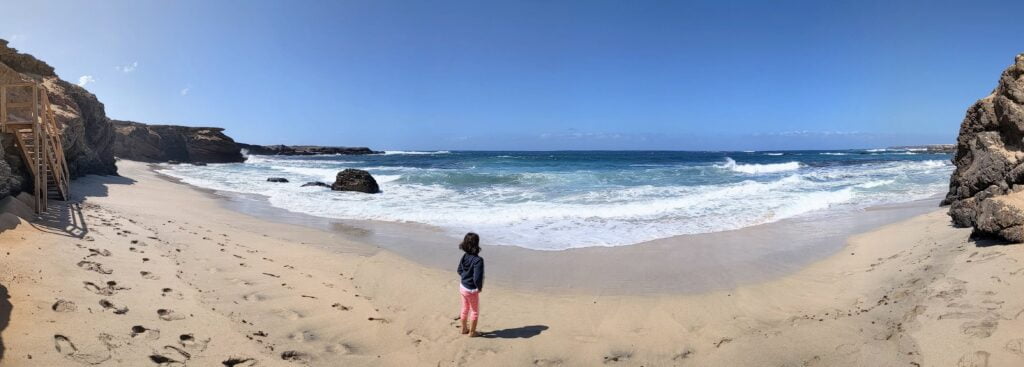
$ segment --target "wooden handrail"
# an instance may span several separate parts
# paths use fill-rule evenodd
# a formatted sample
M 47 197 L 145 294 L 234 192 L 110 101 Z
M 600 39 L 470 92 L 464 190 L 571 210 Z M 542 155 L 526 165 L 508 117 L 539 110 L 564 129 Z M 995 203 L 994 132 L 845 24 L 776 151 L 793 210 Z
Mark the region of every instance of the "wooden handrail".
M 70 175 L 63 149 L 60 129 L 58 125 L 45 88 L 39 83 L 23 83 L 0 84 L 0 131 L 14 134 L 26 165 L 33 178 L 36 203 L 36 211 L 40 213 L 46 210 L 50 181 L 47 176 L 51 175 L 56 191 L 62 199 L 67 200 L 70 194 Z M 11 88 L 27 88 L 31 91 L 29 101 L 11 102 L 9 98 Z M 29 110 L 29 119 L 11 120 L 10 111 L 19 110 Z M 25 130 L 26 125 L 31 124 L 31 130 Z

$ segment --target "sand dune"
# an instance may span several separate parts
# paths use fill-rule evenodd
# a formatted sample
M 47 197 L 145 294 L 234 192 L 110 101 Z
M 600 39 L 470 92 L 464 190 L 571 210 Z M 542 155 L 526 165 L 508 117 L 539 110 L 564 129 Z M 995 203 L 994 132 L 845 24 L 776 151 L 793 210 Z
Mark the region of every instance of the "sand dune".
M 814 365 L 825 366 L 902 365 L 1011 366 L 1024 364 L 1024 246 L 989 246 L 968 240 L 969 230 L 951 228 L 942 209 L 853 237 L 841 252 L 788 276 L 728 290 L 696 294 L 615 295 L 545 292 L 490 286 L 482 295 L 481 338 L 467 338 L 457 332 L 458 284 L 450 269 L 427 268 L 370 244 L 350 242 L 331 232 L 264 221 L 222 208 L 212 195 L 161 179 L 143 164 L 121 161 L 118 166 L 124 177 L 88 177 L 75 182 L 76 201 L 56 206 L 44 219 L 29 224 L 11 214 L 0 215 L 0 366 L 176 366 L 311 366 L 497 366 L 690 365 L 713 366 Z

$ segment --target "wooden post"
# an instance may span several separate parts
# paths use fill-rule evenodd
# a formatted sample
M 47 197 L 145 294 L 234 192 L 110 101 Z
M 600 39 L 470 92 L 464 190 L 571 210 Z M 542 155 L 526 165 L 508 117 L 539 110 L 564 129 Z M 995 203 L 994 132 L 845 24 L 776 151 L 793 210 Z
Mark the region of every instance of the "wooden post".
M 44 169 L 39 149 L 42 143 L 42 137 L 37 118 L 38 102 L 38 96 L 33 86 L 31 96 L 32 107 L 30 116 L 32 124 L 34 144 L 33 148 L 34 152 L 34 164 L 36 168 L 36 175 L 35 179 L 36 187 L 35 191 L 37 198 L 37 212 L 42 213 L 45 209 L 45 181 L 42 180 L 43 176 L 42 168 Z

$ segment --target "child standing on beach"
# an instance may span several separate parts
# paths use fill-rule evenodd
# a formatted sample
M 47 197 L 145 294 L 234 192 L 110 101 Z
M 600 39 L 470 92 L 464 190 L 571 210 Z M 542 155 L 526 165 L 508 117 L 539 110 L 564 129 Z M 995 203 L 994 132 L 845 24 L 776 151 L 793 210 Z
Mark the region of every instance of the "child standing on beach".
M 479 236 L 471 232 L 466 234 L 459 248 L 465 252 L 459 263 L 457 271 L 461 278 L 460 287 L 460 293 L 462 298 L 461 315 L 461 334 L 468 334 L 471 338 L 479 335 L 476 330 L 479 313 L 479 294 L 482 290 L 484 275 L 484 259 L 478 255 L 481 249 L 479 245 Z M 470 320 L 470 325 L 467 329 L 467 319 Z

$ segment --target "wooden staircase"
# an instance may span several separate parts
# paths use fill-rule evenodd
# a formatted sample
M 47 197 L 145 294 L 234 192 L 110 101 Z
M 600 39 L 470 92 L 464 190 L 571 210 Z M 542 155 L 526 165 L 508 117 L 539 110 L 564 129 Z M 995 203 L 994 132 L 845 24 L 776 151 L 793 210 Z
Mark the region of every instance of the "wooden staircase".
M 47 92 L 40 83 L 14 83 L 0 85 L 0 133 L 13 134 L 22 157 L 33 178 L 35 209 L 38 214 L 46 211 L 48 199 L 68 200 L 70 194 L 69 187 L 70 178 L 61 141 L 60 132 L 50 105 Z

